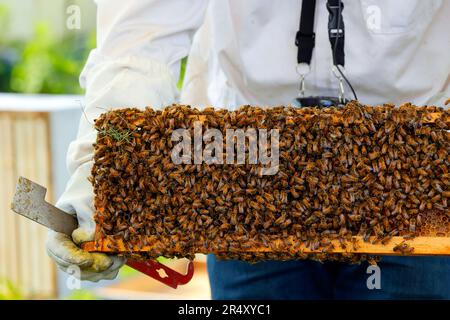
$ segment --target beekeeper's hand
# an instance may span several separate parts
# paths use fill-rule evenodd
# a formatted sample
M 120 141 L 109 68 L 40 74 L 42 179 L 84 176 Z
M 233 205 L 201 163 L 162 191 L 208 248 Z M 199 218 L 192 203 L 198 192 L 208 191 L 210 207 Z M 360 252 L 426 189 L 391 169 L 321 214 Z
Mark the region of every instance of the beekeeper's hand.
M 70 236 L 52 231 L 50 231 L 47 240 L 47 250 L 48 254 L 56 263 L 60 269 L 74 276 L 79 276 L 81 280 L 87 280 L 96 282 L 100 280 L 111 280 L 115 278 L 126 259 L 116 256 L 108 255 L 101 253 L 90 253 L 81 249 L 78 245 L 83 242 L 93 240 L 93 236 L 86 234 L 83 229 L 79 228 L 74 231 L 71 238 Z

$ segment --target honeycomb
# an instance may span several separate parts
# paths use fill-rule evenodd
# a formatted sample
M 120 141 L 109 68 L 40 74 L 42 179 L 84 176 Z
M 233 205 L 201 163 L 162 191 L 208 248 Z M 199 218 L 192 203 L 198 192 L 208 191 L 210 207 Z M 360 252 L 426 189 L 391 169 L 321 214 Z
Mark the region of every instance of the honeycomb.
M 418 236 L 439 237 L 450 237 L 450 218 L 448 214 L 444 211 L 435 210 L 431 210 L 425 213 L 421 219 L 422 221 L 422 225 L 418 226 L 416 222 L 417 234 Z

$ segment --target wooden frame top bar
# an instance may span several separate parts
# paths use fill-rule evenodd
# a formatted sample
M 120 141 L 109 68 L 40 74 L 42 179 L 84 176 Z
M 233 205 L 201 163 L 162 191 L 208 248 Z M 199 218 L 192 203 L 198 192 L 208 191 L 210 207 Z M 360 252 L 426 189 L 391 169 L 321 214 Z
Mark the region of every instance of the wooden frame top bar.
M 395 247 L 404 243 L 415 249 L 406 255 L 423 255 L 427 256 L 431 255 L 450 255 L 450 237 L 418 237 L 411 239 L 406 239 L 401 236 L 392 237 L 386 244 L 379 243 L 372 243 L 373 238 L 366 242 L 360 236 L 355 236 L 353 241 L 349 241 L 345 242 L 346 248 L 343 248 L 338 240 L 331 240 L 335 249 L 326 252 L 331 253 L 352 253 L 363 254 L 386 255 L 405 255 L 398 251 L 394 251 Z M 107 237 L 96 242 L 87 242 L 82 245 L 82 249 L 92 252 L 118 253 L 125 252 L 130 252 L 125 247 L 124 243 L 120 240 L 115 243 L 116 250 L 111 249 L 112 242 Z M 268 246 L 262 244 L 253 246 L 249 249 L 239 248 L 229 248 L 228 252 L 232 253 L 241 252 L 252 252 L 265 253 L 278 252 L 272 248 L 277 246 L 276 242 Z M 290 248 L 290 253 L 322 253 L 322 249 L 316 250 L 312 250 L 304 244 L 299 246 Z M 197 253 L 201 253 L 205 254 L 226 252 L 221 250 L 215 250 L 211 248 L 203 246 L 200 242 L 197 247 L 199 248 Z M 154 246 L 163 245 L 160 241 L 153 241 L 152 246 L 145 246 L 140 248 L 134 247 L 132 251 L 135 253 L 150 251 Z M 294 243 L 294 238 L 290 237 L 286 240 Z

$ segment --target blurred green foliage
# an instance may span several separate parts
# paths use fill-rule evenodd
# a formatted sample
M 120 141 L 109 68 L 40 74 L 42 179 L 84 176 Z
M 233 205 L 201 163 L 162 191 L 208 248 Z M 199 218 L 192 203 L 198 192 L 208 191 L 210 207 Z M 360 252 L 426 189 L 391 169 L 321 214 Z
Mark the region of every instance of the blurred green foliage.
M 0 31 L 0 91 L 5 91 L 5 88 L 9 88 L 9 81 L 11 74 L 12 64 L 10 60 L 12 55 L 10 50 L 8 50 L 8 45 L 4 37 L 5 33 Z M 6 30 L 9 23 L 9 16 L 7 7 L 3 5 L 0 5 L 0 30 Z
M 124 265 L 120 270 L 118 276 L 119 279 L 122 280 L 136 275 L 140 272 L 126 265 Z
M 85 63 L 90 50 L 95 47 L 95 33 L 87 34 L 76 32 L 69 32 L 62 38 L 56 37 L 47 22 L 38 22 L 34 28 L 34 36 L 26 42 L 8 41 L 0 35 L 0 91 L 24 93 L 60 93 L 73 94 L 82 93 L 78 80 L 79 75 Z M 8 13 L 5 7 L 0 7 L 0 30 L 7 30 L 8 18 Z
M 9 280 L 1 277 L 0 282 L 0 300 L 20 300 L 24 298 L 22 294 L 18 288 Z
M 87 38 L 79 37 L 75 34 L 71 34 L 60 40 L 55 39 L 49 27 L 46 23 L 41 22 L 36 25 L 34 38 L 25 44 L 21 52 L 20 59 L 13 67 L 11 76 L 10 85 L 11 91 L 15 92 L 30 93 L 81 93 L 82 91 L 78 83 L 78 78 L 86 60 L 89 52 L 95 46 L 95 36 L 91 36 Z
M 76 290 L 72 291 L 70 295 L 64 298 L 64 300 L 98 300 L 98 298 L 92 291 L 85 289 L 78 289 L 80 290 Z
M 88 35 L 77 32 L 68 32 L 62 39 L 55 36 L 48 23 L 43 21 L 36 24 L 34 28 L 34 36 L 26 42 L 6 40 L 4 36 L 6 32 L 0 34 L 0 92 L 32 93 L 65 94 L 79 94 L 83 92 L 78 83 L 78 78 L 90 52 L 95 46 L 95 31 Z M 0 5 L 0 30 L 7 30 L 9 19 L 7 8 Z M 180 76 L 177 87 L 181 90 L 186 66 L 187 58 L 183 58 L 181 65 Z

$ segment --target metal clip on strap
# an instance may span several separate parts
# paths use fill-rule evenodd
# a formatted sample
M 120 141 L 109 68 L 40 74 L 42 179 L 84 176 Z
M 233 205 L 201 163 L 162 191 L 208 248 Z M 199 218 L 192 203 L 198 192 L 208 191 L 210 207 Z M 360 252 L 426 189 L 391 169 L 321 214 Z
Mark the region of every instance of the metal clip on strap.
M 306 63 L 299 63 L 297 66 L 296 70 L 300 77 L 300 84 L 299 93 L 299 97 L 304 97 L 305 95 L 305 79 L 306 75 L 310 72 L 310 66 Z
M 345 99 L 344 80 L 341 74 L 340 74 L 337 66 L 333 66 L 332 69 L 332 71 L 335 77 L 338 79 L 339 83 L 339 102 L 343 104 L 344 104 Z
M 299 23 L 299 28 L 295 38 L 295 44 L 298 48 L 297 55 L 297 72 L 300 76 L 300 80 L 299 97 L 304 97 L 305 93 L 305 77 L 311 71 L 309 66 L 311 62 L 313 50 L 315 46 L 314 20 L 316 5 L 316 0 L 308 0 L 306 1 L 302 1 L 301 15 Z

